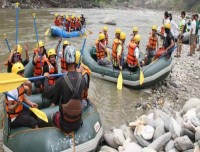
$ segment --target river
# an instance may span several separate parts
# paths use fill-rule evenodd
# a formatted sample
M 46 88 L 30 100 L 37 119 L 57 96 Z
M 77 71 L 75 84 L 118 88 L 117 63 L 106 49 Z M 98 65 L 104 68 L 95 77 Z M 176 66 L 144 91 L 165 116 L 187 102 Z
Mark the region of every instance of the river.
M 116 20 L 117 26 L 108 25 L 108 30 L 110 46 L 114 36 L 115 28 L 120 27 L 127 35 L 126 43 L 128 44 L 129 36 L 132 32 L 133 26 L 138 26 L 142 38 L 141 41 L 140 48 L 144 50 L 147 42 L 148 36 L 151 31 L 151 25 L 160 25 L 162 21 L 163 16 L 163 12 L 154 11 L 143 9 L 128 10 L 110 9 L 47 9 L 35 10 L 20 10 L 19 17 L 19 35 L 18 40 L 19 44 L 23 44 L 24 42 L 28 42 L 29 48 L 29 54 L 31 58 L 33 54 L 32 50 L 35 46 L 36 42 L 35 30 L 34 29 L 32 13 L 36 12 L 36 20 L 39 37 L 39 39 L 44 41 L 46 49 L 55 48 L 58 42 L 58 38 L 54 38 L 49 36 L 45 37 L 45 32 L 50 25 L 53 21 L 53 16 L 55 12 L 69 14 L 78 14 L 84 13 L 87 19 L 87 28 L 94 33 L 92 34 L 87 33 L 87 39 L 86 46 L 94 45 L 94 43 L 98 36 L 99 31 L 103 29 L 101 28 L 105 25 L 98 22 L 108 16 Z M 137 90 L 133 90 L 125 87 L 124 86 L 122 91 L 118 91 L 115 83 L 110 82 L 106 81 L 93 77 L 92 76 L 89 92 L 89 97 L 96 106 L 100 114 L 103 125 L 106 130 L 114 126 L 118 126 L 123 123 L 135 120 L 135 118 L 143 113 L 142 109 L 138 111 L 135 108 L 136 103 L 139 101 L 144 101 L 147 97 L 143 97 L 141 91 Z M 0 9 L 0 37 L 4 34 L 6 34 L 10 45 L 13 47 L 15 43 L 15 9 Z M 6 72 L 6 68 L 3 64 L 7 58 L 9 54 L 8 49 L 5 42 L 3 38 L 0 38 L 0 68 L 1 72 Z M 82 45 L 83 41 L 83 37 L 78 38 L 74 38 L 68 39 L 75 47 L 76 49 L 80 49 Z M 1 101 L 3 101 L 3 97 L 1 94 Z

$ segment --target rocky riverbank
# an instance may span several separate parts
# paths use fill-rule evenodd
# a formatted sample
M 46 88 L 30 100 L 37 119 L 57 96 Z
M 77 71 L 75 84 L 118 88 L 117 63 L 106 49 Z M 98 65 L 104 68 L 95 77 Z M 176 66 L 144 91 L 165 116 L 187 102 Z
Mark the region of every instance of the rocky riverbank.
M 112 130 L 105 132 L 104 137 L 105 141 L 107 145 L 105 145 L 101 148 L 100 152 L 118 152 L 116 151 L 123 152 L 161 152 L 159 151 L 168 152 L 199 152 L 200 150 L 200 106 L 200 99 L 192 98 L 186 103 L 180 113 L 172 110 L 169 111 L 167 106 L 161 110 L 156 109 L 151 112 L 147 115 L 143 115 L 139 117 L 136 121 L 123 125 L 118 128 L 113 128 Z

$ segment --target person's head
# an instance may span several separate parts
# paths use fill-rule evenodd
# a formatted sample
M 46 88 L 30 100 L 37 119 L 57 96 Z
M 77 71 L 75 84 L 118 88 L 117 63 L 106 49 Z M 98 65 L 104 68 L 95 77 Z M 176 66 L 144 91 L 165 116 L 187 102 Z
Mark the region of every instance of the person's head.
M 24 71 L 25 69 L 22 63 L 18 62 L 16 63 L 14 63 L 12 67 L 11 72 L 22 76 L 24 75 Z
M 186 13 L 184 12 L 186 11 L 182 11 L 181 14 L 181 18 L 185 18 Z
M 100 33 L 99 36 L 98 40 L 101 41 L 101 42 L 105 40 L 105 36 L 104 33 Z
M 195 20 L 198 20 L 198 14 L 195 14 Z
M 81 17 L 84 17 L 84 15 L 85 14 L 81 13 Z
M 21 59 L 22 51 L 22 46 L 21 45 L 17 45 L 17 48 L 16 53 L 15 51 L 12 58 L 12 62 L 15 62 L 13 63 L 23 60 Z
M 66 47 L 66 46 L 70 45 L 70 42 L 66 40 L 63 42 L 63 51 Z
M 37 45 L 38 49 L 38 53 L 40 54 L 44 54 L 44 52 L 45 48 L 44 50 L 44 45 L 43 41 L 39 41 Z
M 108 30 L 108 27 L 106 26 L 103 27 L 103 31 L 105 34 Z
M 75 20 L 75 15 L 72 15 L 71 18 L 73 20 Z
M 47 53 L 49 61 L 51 64 L 55 64 L 56 58 L 56 53 L 55 49 L 51 49 L 47 51 L 49 52 Z
M 70 45 L 71 46 L 67 46 L 65 49 L 65 58 L 68 68 L 70 66 L 74 66 L 75 69 L 75 65 L 76 57 L 75 58 L 76 52 L 74 46 Z
M 58 17 L 58 13 L 55 13 L 54 16 L 56 20 Z
M 153 26 L 152 27 L 152 35 L 155 36 L 157 32 L 157 26 L 155 25 Z
M 133 27 L 133 35 L 136 36 L 134 35 L 138 34 L 138 27 L 134 26 L 136 27 Z
M 191 17 L 192 21 L 195 20 L 195 16 L 194 13 Z
M 122 32 L 120 34 L 120 39 L 122 42 L 123 44 L 125 41 L 126 37 L 126 33 Z
M 168 34 L 170 31 L 171 26 L 169 25 L 171 24 L 167 23 L 164 25 L 165 30 L 165 34 L 166 32 Z
M 115 37 L 119 39 L 120 39 L 120 37 L 121 29 L 119 28 L 118 27 L 115 31 Z
M 172 18 L 172 13 L 170 13 L 168 15 L 171 22 Z
M 137 33 L 134 37 L 134 42 L 138 45 L 139 45 L 141 38 L 142 37 L 138 34 Z
M 168 12 L 166 11 L 165 10 L 164 17 L 166 20 L 169 16 Z

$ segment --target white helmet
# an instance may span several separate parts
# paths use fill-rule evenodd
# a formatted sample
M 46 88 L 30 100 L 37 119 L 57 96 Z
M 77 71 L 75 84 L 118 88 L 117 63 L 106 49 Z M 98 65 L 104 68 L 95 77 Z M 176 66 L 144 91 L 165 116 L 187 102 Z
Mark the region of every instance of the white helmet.
M 75 58 L 76 52 L 74 46 L 70 45 L 72 46 L 67 46 L 65 49 L 65 58 L 67 63 L 75 63 Z

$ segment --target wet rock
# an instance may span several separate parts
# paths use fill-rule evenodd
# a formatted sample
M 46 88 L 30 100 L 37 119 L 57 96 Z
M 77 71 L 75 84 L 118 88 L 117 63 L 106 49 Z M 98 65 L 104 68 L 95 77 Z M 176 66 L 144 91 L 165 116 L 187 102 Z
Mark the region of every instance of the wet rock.
M 107 16 L 106 18 L 99 22 L 101 23 L 111 25 L 116 25 L 116 19 L 115 21 L 112 17 L 111 19 L 111 16 Z
M 173 149 L 174 149 L 174 142 L 175 141 L 171 140 L 166 144 L 165 149 L 166 152 L 167 152 Z
M 124 133 L 125 139 L 129 138 L 131 142 L 135 141 L 134 142 L 136 141 L 134 137 L 134 132 L 131 128 L 126 126 L 127 127 L 122 128 L 122 129 Z
M 113 129 L 113 140 L 118 146 L 122 146 L 125 140 L 124 133 L 123 135 L 123 130 L 119 129 Z
M 165 133 L 164 125 L 159 125 L 161 126 L 157 126 L 154 133 L 154 139 L 156 139 Z
M 145 140 L 149 140 L 153 138 L 154 132 L 154 128 L 152 126 L 146 125 L 142 131 L 141 136 L 142 134 L 142 136 Z
M 170 86 L 171 85 L 176 88 L 180 88 L 182 85 L 183 84 L 179 81 L 172 81 L 174 82 L 170 82 Z
M 138 144 L 142 146 L 143 147 L 148 147 L 146 146 L 150 145 L 150 143 L 142 138 L 141 136 L 135 136 L 136 141 L 137 139 Z
M 134 133 L 135 136 L 140 136 L 145 126 L 143 125 L 139 125 L 137 126 L 136 127 Z
M 184 115 L 189 109 L 194 108 L 200 105 L 200 99 L 196 98 L 192 98 L 186 102 L 181 111 L 181 115 Z
M 190 139 L 190 140 L 194 141 L 195 139 L 195 133 L 186 128 L 182 128 L 181 131 L 180 136 L 184 136 L 185 135 L 189 137 Z
M 200 126 L 200 121 L 196 116 L 194 117 L 191 119 L 190 119 L 192 124 L 197 127 Z
M 111 152 L 119 152 L 115 149 L 107 146 L 103 146 L 100 150 L 100 151 Z
M 175 146 L 178 150 L 185 151 L 183 150 L 193 149 L 194 147 L 193 143 L 191 141 L 188 136 L 181 136 L 183 137 L 179 137 L 174 140 Z
M 167 133 L 166 133 L 154 140 L 148 147 L 150 147 L 156 150 L 157 151 L 159 151 L 162 147 L 166 145 L 166 143 L 170 140 L 171 136 L 171 133 L 169 132 Z
M 104 133 L 104 138 L 106 142 L 109 146 L 113 148 L 117 148 L 118 146 L 114 141 L 114 136 L 113 132 L 109 131 L 108 131 Z
M 194 149 L 191 149 L 183 151 L 184 152 L 194 152 Z
M 195 141 L 199 141 L 200 139 L 200 127 L 197 127 L 196 130 L 195 137 Z
M 155 150 L 149 147 L 146 147 L 142 149 L 142 152 L 157 152 Z
M 142 147 L 134 142 L 132 142 L 128 144 L 125 150 L 125 152 L 141 152 L 142 151 Z
M 181 128 L 180 124 L 177 123 L 175 119 L 171 117 L 169 124 L 171 124 L 169 126 L 169 130 L 172 134 L 172 138 L 175 139 L 175 138 L 180 136 Z

